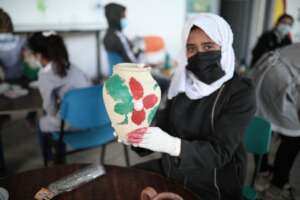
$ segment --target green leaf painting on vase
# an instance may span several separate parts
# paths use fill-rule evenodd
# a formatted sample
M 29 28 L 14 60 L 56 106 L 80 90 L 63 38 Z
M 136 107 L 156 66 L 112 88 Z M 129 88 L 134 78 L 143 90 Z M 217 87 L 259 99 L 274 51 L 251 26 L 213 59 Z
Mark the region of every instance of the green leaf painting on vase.
M 132 102 L 132 97 L 128 88 L 124 80 L 118 75 L 113 75 L 112 77 L 105 82 L 105 87 L 108 93 L 113 99 L 116 103 L 114 110 L 117 114 L 124 115 L 124 120 L 118 124 L 128 124 L 128 114 L 132 112 L 134 106 Z

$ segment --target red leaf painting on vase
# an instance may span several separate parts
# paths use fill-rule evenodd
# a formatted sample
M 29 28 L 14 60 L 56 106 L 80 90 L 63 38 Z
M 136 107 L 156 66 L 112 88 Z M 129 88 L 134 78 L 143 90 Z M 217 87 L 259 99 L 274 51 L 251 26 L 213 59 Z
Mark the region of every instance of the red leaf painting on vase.
M 144 89 L 140 82 L 135 79 L 136 78 L 131 77 L 129 83 L 130 90 L 131 94 L 132 94 L 134 107 L 131 118 L 132 122 L 136 124 L 137 125 L 139 125 L 145 120 L 146 116 L 146 110 L 153 108 L 158 101 L 158 97 L 154 94 L 149 94 L 145 96 L 144 95 Z

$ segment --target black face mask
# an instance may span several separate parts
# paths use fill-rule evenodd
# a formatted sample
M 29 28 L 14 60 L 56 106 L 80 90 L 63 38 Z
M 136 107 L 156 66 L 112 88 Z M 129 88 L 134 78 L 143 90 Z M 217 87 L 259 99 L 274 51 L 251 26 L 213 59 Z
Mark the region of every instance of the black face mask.
M 208 52 L 199 52 L 188 59 L 188 64 L 185 68 L 190 71 L 201 81 L 207 84 L 210 84 L 216 81 L 225 75 L 225 73 L 221 67 L 221 51 L 212 51 Z

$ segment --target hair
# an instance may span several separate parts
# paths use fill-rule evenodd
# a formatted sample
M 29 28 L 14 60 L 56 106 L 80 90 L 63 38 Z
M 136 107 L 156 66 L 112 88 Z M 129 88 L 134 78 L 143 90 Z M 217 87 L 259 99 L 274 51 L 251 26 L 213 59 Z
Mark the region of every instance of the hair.
M 69 58 L 67 50 L 65 45 L 61 36 L 51 33 L 53 34 L 45 35 L 47 34 L 41 32 L 37 32 L 32 35 L 28 40 L 28 46 L 33 52 L 34 53 L 39 53 L 43 56 L 42 57 L 52 62 L 53 62 L 54 71 L 57 75 L 61 77 L 65 77 L 70 66 Z
M 278 19 L 276 23 L 277 26 L 284 18 L 288 18 L 291 19 L 293 25 L 294 21 L 294 20 L 293 16 L 290 15 L 285 13 L 286 14 L 282 14 Z
M 200 29 L 200 28 L 195 25 L 194 24 L 190 30 L 190 32 Z
M 13 24 L 11 19 L 9 15 L 1 8 L 0 9 L 0 33 L 12 33 L 13 31 Z

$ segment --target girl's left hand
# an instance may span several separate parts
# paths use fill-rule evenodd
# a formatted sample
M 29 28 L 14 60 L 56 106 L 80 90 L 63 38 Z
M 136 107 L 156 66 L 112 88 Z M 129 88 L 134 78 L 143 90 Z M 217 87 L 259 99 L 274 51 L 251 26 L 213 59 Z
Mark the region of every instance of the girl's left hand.
M 158 127 L 148 127 L 140 143 L 135 144 L 135 146 L 147 149 L 158 152 L 166 153 L 172 156 L 178 156 L 180 155 L 181 147 L 181 139 L 176 137 L 174 137 L 165 132 Z

